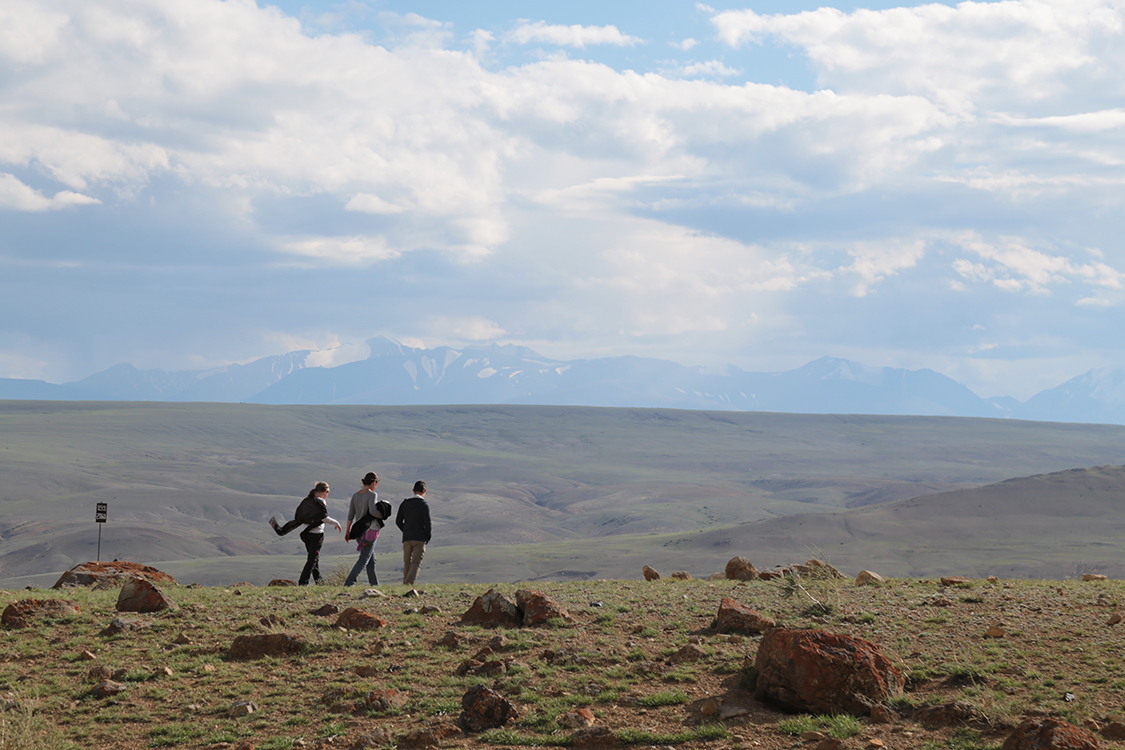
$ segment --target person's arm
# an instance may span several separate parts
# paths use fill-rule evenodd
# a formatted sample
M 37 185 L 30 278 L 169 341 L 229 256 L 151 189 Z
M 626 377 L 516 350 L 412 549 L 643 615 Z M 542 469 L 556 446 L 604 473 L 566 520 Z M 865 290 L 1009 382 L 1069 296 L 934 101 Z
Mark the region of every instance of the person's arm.
M 338 531 L 341 530 L 341 524 L 335 519 L 327 515 L 324 522 L 331 523 L 335 526 Z
M 421 503 L 421 517 L 425 540 L 427 544 L 431 541 L 431 520 L 428 505 L 424 500 Z
M 349 503 L 349 510 L 346 525 L 347 527 L 344 536 L 344 540 L 347 541 L 350 539 L 350 533 L 355 512 L 353 503 Z
M 395 522 L 396 526 L 402 531 L 404 530 L 405 520 L 403 511 L 407 501 L 403 501 L 398 508 L 396 515 Z

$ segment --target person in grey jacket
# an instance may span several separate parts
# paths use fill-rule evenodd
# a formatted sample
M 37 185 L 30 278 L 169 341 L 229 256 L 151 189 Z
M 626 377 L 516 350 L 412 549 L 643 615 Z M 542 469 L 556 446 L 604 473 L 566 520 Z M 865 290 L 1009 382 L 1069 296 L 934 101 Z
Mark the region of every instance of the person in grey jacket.
M 378 585 L 374 548 L 380 529 L 376 527 L 368 530 L 362 538 L 352 539 L 353 523 L 360 520 L 365 514 L 377 515 L 376 506 L 378 496 L 375 490 L 378 484 L 378 475 L 369 471 L 362 481 L 362 488 L 352 496 L 347 519 L 347 528 L 345 532 L 345 540 L 356 541 L 359 554 L 358 559 L 344 582 L 344 586 L 351 586 L 355 584 L 361 571 L 366 568 L 370 586 Z
M 427 489 L 425 481 L 418 480 L 414 485 L 412 497 L 403 500 L 398 509 L 395 520 L 396 526 L 403 532 L 404 574 L 403 581 L 404 585 L 414 584 L 424 555 L 425 545 L 431 541 L 431 522 L 428 505 L 424 499 Z

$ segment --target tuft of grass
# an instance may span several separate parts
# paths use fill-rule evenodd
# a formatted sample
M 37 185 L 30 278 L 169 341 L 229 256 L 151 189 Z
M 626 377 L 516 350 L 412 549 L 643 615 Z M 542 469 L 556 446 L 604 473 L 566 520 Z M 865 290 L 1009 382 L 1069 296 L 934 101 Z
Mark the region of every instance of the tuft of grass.
M 673 745 L 699 741 L 711 741 L 727 738 L 727 730 L 720 724 L 705 724 L 691 730 L 670 734 L 663 734 L 637 729 L 625 729 L 618 732 L 617 737 L 623 744 L 664 745 Z
M 815 716 L 803 714 L 779 721 L 777 726 L 779 730 L 787 734 L 798 736 L 807 731 L 821 731 L 836 739 L 846 739 L 861 733 L 862 727 L 858 719 L 849 715 L 821 715 Z
M 481 744 L 493 746 L 519 746 L 542 747 L 553 747 L 566 746 L 570 744 L 570 738 L 563 736 L 527 735 L 503 728 L 486 730 L 477 737 Z
M 650 708 L 673 705 L 681 705 L 686 703 L 690 700 L 688 696 L 683 690 L 672 690 L 659 692 L 638 698 L 636 702 L 638 706 Z

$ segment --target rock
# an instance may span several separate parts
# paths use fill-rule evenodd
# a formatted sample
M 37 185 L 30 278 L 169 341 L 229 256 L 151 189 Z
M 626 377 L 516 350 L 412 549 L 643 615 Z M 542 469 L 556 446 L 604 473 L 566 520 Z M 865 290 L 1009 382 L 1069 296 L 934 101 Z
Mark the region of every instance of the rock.
M 522 613 L 522 623 L 525 627 L 546 624 L 549 620 L 558 619 L 570 623 L 574 623 L 574 618 L 552 599 L 537 591 L 520 589 L 515 593 L 516 606 Z
M 998 625 L 994 625 L 987 630 L 984 634 L 984 638 L 1002 638 L 1006 637 L 1007 633 L 1006 629 Z
M 270 628 L 283 625 L 283 620 L 277 615 L 272 613 L 264 617 L 259 620 L 260 624 L 265 627 Z
M 1099 727 L 1095 721 L 1093 726 L 1089 728 L 1093 731 L 1100 731 L 1104 737 L 1108 739 L 1117 740 L 1125 739 L 1125 724 L 1121 721 L 1109 720 L 1103 727 Z
M 115 561 L 113 562 L 87 562 L 77 565 L 64 573 L 52 588 L 76 587 L 83 586 L 110 588 L 123 584 L 133 577 L 143 578 L 154 583 L 175 584 L 175 580 L 169 575 L 155 568 L 131 562 Z
M 840 750 L 843 744 L 841 740 L 833 738 L 827 737 L 818 742 L 814 750 Z
M 462 734 L 461 729 L 452 724 L 444 723 L 432 727 L 415 730 L 403 735 L 398 738 L 397 747 L 404 748 L 425 748 L 438 747 L 442 741 Z
M 956 585 L 969 583 L 970 579 L 960 576 L 949 576 L 947 577 L 943 577 L 939 580 L 942 586 L 956 586 Z
M 822 732 L 813 730 L 801 732 L 801 739 L 804 741 L 820 741 L 825 739 L 829 736 Z
M 386 729 L 380 728 L 360 736 L 354 743 L 349 746 L 348 750 L 370 750 L 395 745 L 392 733 Z
M 558 724 L 562 727 L 568 729 L 579 729 L 592 726 L 595 722 L 595 718 L 592 712 L 586 708 L 579 708 L 560 715 L 557 719 Z
M 172 642 L 173 644 L 178 645 L 190 645 L 192 642 L 190 638 L 185 633 L 181 632 L 177 636 Z
M 855 585 L 859 586 L 864 585 L 874 585 L 882 583 L 884 579 L 878 574 L 868 570 L 863 570 L 856 576 Z
M 492 652 L 499 652 L 507 649 L 510 643 L 507 637 L 502 634 L 498 634 L 489 639 L 487 646 Z
M 404 708 L 408 702 L 408 696 L 404 693 L 391 689 L 378 689 L 368 692 L 365 698 L 365 702 L 368 707 L 373 710 L 384 713 Z
M 469 731 L 478 732 L 491 728 L 501 727 L 519 716 L 519 712 L 514 705 L 498 693 L 486 687 L 477 685 L 463 695 L 462 702 L 463 709 L 458 723 Z
M 646 581 L 650 581 L 659 580 L 661 577 L 659 572 L 647 565 L 645 565 L 642 570 L 643 576 Z
M 317 616 L 329 616 L 337 614 L 340 611 L 338 606 L 329 603 L 310 611 L 310 614 Z
M 228 717 L 232 719 L 239 718 L 249 715 L 258 710 L 258 705 L 252 702 L 239 700 L 233 703 L 228 712 Z
M 174 677 L 175 675 L 174 671 L 170 667 L 164 666 L 159 669 L 158 673 L 163 675 L 166 677 Z
M 730 633 L 757 634 L 776 627 L 776 623 L 771 619 L 750 608 L 742 605 L 727 596 L 721 599 L 715 627 L 718 633 Z
M 1111 615 L 1106 624 L 1109 625 L 1115 625 L 1121 623 L 1125 617 L 1123 617 L 1122 613 L 1118 611 L 1111 614 Z
M 995 584 L 1000 582 L 998 577 L 994 575 L 989 575 L 986 580 L 991 584 Z
M 929 706 L 915 711 L 913 717 L 915 721 L 928 728 L 935 728 L 976 724 L 980 726 L 988 724 L 988 717 L 971 704 L 963 701 L 953 701 L 949 703 L 933 706 Z
M 304 651 L 306 647 L 305 642 L 298 637 L 283 633 L 270 633 L 272 634 L 246 635 L 236 637 L 229 648 L 228 653 L 229 658 L 233 660 L 244 660 L 260 658 L 266 656 L 286 656 L 298 654 Z M 210 665 L 204 665 L 204 670 Z
M 569 740 L 570 748 L 597 748 L 615 746 L 620 743 L 616 735 L 609 729 L 605 727 L 590 727 L 580 729 L 570 735 Z
M 97 659 L 97 656 L 92 652 L 88 650 L 85 650 L 79 653 L 79 659 L 83 660 L 92 661 Z
M 901 694 L 904 686 L 903 676 L 877 646 L 865 640 L 844 635 L 814 630 L 799 630 L 780 628 L 768 631 L 760 642 L 755 662 L 758 673 L 755 695 L 756 699 L 772 701 L 797 712 L 867 715 L 872 705 L 885 703 L 887 699 Z
M 869 716 L 871 723 L 876 724 L 888 724 L 893 723 L 896 717 L 895 714 L 889 707 L 882 705 L 876 705 L 871 708 Z
M 95 698 L 101 699 L 118 694 L 128 689 L 125 684 L 109 679 L 105 679 L 94 686 L 91 690 L 91 695 Z
M 523 615 L 514 602 L 493 589 L 477 598 L 469 609 L 460 618 L 461 624 L 470 625 L 497 625 L 509 627 L 519 627 L 523 622 Z
M 416 598 L 421 596 L 425 592 L 421 592 L 416 589 L 412 588 L 406 592 L 401 595 L 402 598 Z
M 744 707 L 721 705 L 718 710 L 718 715 L 721 720 L 725 720 L 749 715 L 750 710 Z
M 791 569 L 796 571 L 801 577 L 824 578 L 844 578 L 845 576 L 835 567 L 823 561 L 814 558 L 807 561 L 802 565 L 799 564 L 791 566 Z
M 726 576 L 724 572 L 715 572 L 709 575 L 704 579 L 707 581 L 712 581 L 725 580 Z
M 717 715 L 719 711 L 720 705 L 719 701 L 714 698 L 707 698 L 701 702 L 699 708 L 700 714 L 707 717 L 711 717 Z
M 953 602 L 947 598 L 943 597 L 935 597 L 928 602 L 931 606 L 946 607 L 952 606 Z
M 0 617 L 0 623 L 11 628 L 22 628 L 30 626 L 33 621 L 43 618 L 52 618 L 69 617 L 77 614 L 81 611 L 79 606 L 76 602 L 59 599 L 48 599 L 42 600 L 28 599 L 13 602 L 7 605 Z
M 692 576 L 688 572 L 684 571 L 676 571 L 671 574 L 671 578 L 678 580 L 693 580 Z
M 688 662 L 694 662 L 706 658 L 706 653 L 698 646 L 693 644 L 689 644 L 682 647 L 669 657 L 669 661 L 673 664 L 678 664 Z
M 377 588 L 366 588 L 359 597 L 360 599 L 373 598 L 381 598 L 385 599 L 390 597 L 389 596 Z
M 867 741 L 867 746 L 871 748 L 881 748 L 885 747 L 885 743 L 881 740 L 877 738 L 872 738 Z
M 145 621 L 131 620 L 123 618 L 114 618 L 108 626 L 98 633 L 102 636 L 111 636 L 126 632 L 134 632 L 149 627 L 151 623 Z
M 758 571 L 758 578 L 762 580 L 771 580 L 783 577 L 785 573 L 778 571 Z
M 428 616 L 442 613 L 441 607 L 430 605 L 425 605 L 418 611 L 424 616 Z
M 1100 574 L 1091 574 L 1087 573 L 1082 575 L 1082 581 L 1084 582 L 1103 581 L 1108 580 L 1108 576 Z
M 435 645 L 450 649 L 454 649 L 464 644 L 466 639 L 454 631 L 447 631 L 441 639 L 437 641 Z
M 113 670 L 107 666 L 103 665 L 99 665 L 91 668 L 87 673 L 87 682 L 97 683 L 112 679 L 113 674 Z
M 736 556 L 728 561 L 725 568 L 725 577 L 729 580 L 738 580 L 745 581 L 752 580 L 760 576 L 758 572 L 751 562 L 746 558 L 741 556 Z
M 387 625 L 386 621 L 371 614 L 357 609 L 353 607 L 349 607 L 340 614 L 334 625 L 336 627 L 351 630 L 367 631 L 381 628 Z
M 1002 750 L 1098 750 L 1099 744 L 1096 736 L 1089 731 L 1060 720 L 1052 718 L 1033 718 L 1023 721 L 1003 743 Z
M 117 611 L 124 612 L 130 612 L 149 613 L 177 609 L 176 605 L 154 584 L 145 578 L 133 577 L 124 584 L 119 594 L 116 606 Z
M 298 585 L 297 581 L 290 579 L 272 579 L 266 586 L 273 587 L 279 587 L 296 586 Z

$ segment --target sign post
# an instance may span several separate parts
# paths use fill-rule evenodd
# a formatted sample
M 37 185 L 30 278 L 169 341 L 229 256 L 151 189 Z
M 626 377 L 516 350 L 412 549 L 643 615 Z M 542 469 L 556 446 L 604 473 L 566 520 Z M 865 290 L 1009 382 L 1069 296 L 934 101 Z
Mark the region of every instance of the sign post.
M 103 524 L 107 522 L 108 512 L 108 503 L 102 502 L 96 503 L 96 513 L 95 520 L 99 525 L 97 561 L 100 562 L 100 551 L 102 526 L 99 524 Z

